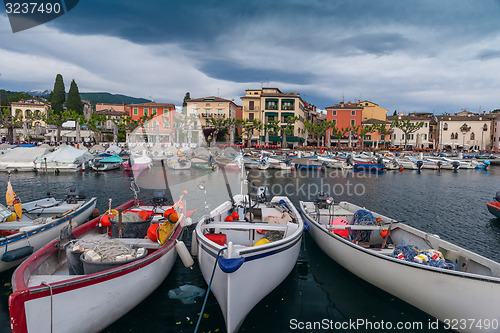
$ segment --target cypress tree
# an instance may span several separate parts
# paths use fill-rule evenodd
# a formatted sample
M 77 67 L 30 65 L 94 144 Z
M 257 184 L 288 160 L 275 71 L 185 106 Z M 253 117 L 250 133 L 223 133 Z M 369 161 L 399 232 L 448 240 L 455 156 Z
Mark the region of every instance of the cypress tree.
M 79 114 L 83 114 L 83 106 L 79 92 L 78 87 L 75 81 L 76 80 L 72 80 L 68 94 L 67 99 L 66 105 L 68 110 L 70 110 L 74 111 Z
M 53 90 L 51 96 L 51 100 L 50 100 L 52 108 L 56 115 L 57 114 L 62 114 L 63 110 L 63 105 L 66 99 L 65 92 L 65 88 L 62 75 L 61 74 L 57 74 L 55 81 Z

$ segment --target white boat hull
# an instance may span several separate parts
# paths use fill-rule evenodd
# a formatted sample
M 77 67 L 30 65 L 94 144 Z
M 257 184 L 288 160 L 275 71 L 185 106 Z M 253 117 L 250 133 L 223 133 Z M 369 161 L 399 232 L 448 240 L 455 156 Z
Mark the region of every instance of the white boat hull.
M 12 235 L 2 239 L 0 242 L 0 253 L 3 254 L 7 251 L 11 251 L 29 246 L 33 247 L 33 252 L 35 252 L 60 235 L 61 229 L 68 225 L 69 220 L 77 223 L 79 225 L 88 220 L 95 208 L 96 204 L 96 198 L 93 198 L 84 204 L 85 206 L 68 214 L 63 217 L 51 220 L 44 224 L 35 225 L 31 223 L 19 223 L 19 226 L 22 226 L 18 233 Z M 0 260 L 0 272 L 7 270 L 20 264 L 27 257 L 24 257 L 17 260 L 9 261 Z M 16 228 L 18 222 L 5 222 L 0 224 L 0 229 L 12 228 Z
M 210 225 L 203 220 L 199 222 L 196 228 L 196 240 L 199 265 L 205 280 L 209 283 L 215 265 L 215 272 L 211 288 L 219 304 L 225 319 L 227 332 L 237 332 L 247 315 L 253 307 L 275 288 L 286 278 L 295 265 L 300 251 L 303 223 L 299 213 L 286 197 L 276 197 L 272 200 L 278 203 L 280 199 L 286 200 L 289 207 L 297 218 L 298 224 L 294 226 L 293 233 L 277 241 L 254 247 L 228 244 L 229 248 L 220 252 L 221 259 L 236 258 L 244 262 L 233 272 L 226 274 L 216 262 L 217 253 L 224 247 L 211 241 L 204 236 L 203 230 Z M 217 216 L 231 207 L 230 202 L 226 202 L 211 213 L 211 216 Z M 235 199 L 236 203 L 241 202 L 242 197 L 237 195 Z M 232 229 L 227 229 L 228 235 Z M 230 235 L 227 242 L 231 242 Z
M 345 268 L 362 279 L 391 294 L 396 296 L 444 322 L 454 319 L 470 319 L 476 322 L 492 321 L 500 319 L 500 310 L 497 303 L 500 298 L 500 278 L 440 269 L 398 259 L 382 254 L 370 249 L 363 248 L 328 231 L 304 213 L 306 220 L 310 226 L 309 233 L 321 249 L 331 258 Z M 461 332 L 478 332 L 476 327 L 460 329 Z M 408 230 L 425 235 L 425 233 L 405 225 Z M 481 332 L 499 332 L 499 327 L 495 329 L 481 330 Z M 440 240 L 445 247 L 457 248 L 451 244 Z M 436 236 L 426 234 L 430 238 Z M 463 250 L 468 253 L 473 254 L 469 251 Z

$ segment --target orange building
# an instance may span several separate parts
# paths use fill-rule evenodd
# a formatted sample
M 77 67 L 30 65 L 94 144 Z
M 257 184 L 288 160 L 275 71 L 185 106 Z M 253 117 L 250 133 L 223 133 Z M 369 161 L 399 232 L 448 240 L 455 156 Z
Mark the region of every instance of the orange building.
M 171 103 L 161 103 L 149 102 L 151 103 L 132 104 L 125 106 L 132 120 L 138 120 L 144 116 L 144 115 L 153 117 L 144 124 L 144 131 L 135 131 L 134 135 L 129 136 L 130 142 L 136 142 L 139 140 L 143 140 L 146 135 L 148 142 L 155 143 L 161 143 L 174 142 L 175 105 Z
M 348 103 L 340 102 L 341 103 L 325 108 L 327 113 L 327 121 L 333 121 L 337 129 L 346 128 L 350 127 L 361 126 L 362 122 L 362 114 L 363 108 L 356 103 L 346 102 Z M 327 130 L 327 138 L 333 135 L 332 129 Z

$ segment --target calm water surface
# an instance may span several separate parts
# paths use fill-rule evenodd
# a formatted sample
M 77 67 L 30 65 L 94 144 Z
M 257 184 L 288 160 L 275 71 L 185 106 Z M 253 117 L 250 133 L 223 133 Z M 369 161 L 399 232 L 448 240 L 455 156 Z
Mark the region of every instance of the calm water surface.
M 412 171 L 373 174 L 329 171 L 325 172 L 308 172 L 252 171 L 249 176 L 255 185 L 268 185 L 272 195 L 289 195 L 295 204 L 300 200 L 313 200 L 320 187 L 333 195 L 336 201 L 346 200 L 388 216 L 398 219 L 425 231 L 437 234 L 444 239 L 500 262 L 500 221 L 490 215 L 485 205 L 500 188 L 500 167 L 492 167 L 491 171 L 460 170 L 456 173 L 447 170 L 439 172 L 425 170 L 420 173 Z M 240 332 L 291 332 L 290 321 L 294 319 L 304 322 L 328 320 L 345 321 L 362 319 L 373 322 L 410 323 L 421 323 L 425 329 L 400 330 L 408 332 L 432 332 L 445 331 L 429 329 L 428 324 L 435 321 L 432 317 L 354 276 L 327 257 L 315 244 L 307 233 L 303 237 L 301 254 L 294 269 L 284 282 L 258 304 L 247 317 Z M 148 298 L 124 317 L 106 329 L 105 332 L 193 332 L 202 304 L 202 300 L 186 305 L 168 298 L 168 291 L 186 284 L 207 288 L 197 264 L 192 270 L 186 269 L 178 259 L 174 268 L 162 285 Z M 47 177 L 41 174 L 25 173 L 12 174 L 11 181 L 16 192 L 23 202 L 46 196 L 47 188 L 55 197 L 64 197 L 70 185 L 84 186 L 87 197 L 98 196 L 98 208 L 103 213 L 111 197 L 114 206 L 134 198 L 130 189 L 130 175 L 118 170 L 100 174 L 91 172 L 54 175 Z M 184 190 L 188 190 L 188 209 L 197 209 L 193 221 L 199 220 L 204 213 L 204 201 L 212 209 L 229 196 L 221 173 L 198 171 L 176 171 L 168 170 L 168 180 L 174 199 Z M 214 297 L 210 294 L 199 332 L 225 332 L 222 314 Z M 137 182 L 142 187 L 138 197 L 148 202 L 154 190 L 166 187 L 161 170 L 154 169 L 139 175 Z M 8 300 L 12 270 L 1 274 L 0 331 L 9 331 Z M 240 192 L 239 173 L 227 172 L 233 195 Z M 207 184 L 207 197 L 196 187 L 202 180 Z M 7 175 L 3 172 L 0 176 L 0 189 L 6 189 Z M 192 226 L 186 230 L 185 241 L 190 248 Z M 327 330 L 309 329 L 301 332 L 322 332 Z M 148 281 L 137 281 L 138 288 Z M 79 311 L 75 308 L 67 311 Z

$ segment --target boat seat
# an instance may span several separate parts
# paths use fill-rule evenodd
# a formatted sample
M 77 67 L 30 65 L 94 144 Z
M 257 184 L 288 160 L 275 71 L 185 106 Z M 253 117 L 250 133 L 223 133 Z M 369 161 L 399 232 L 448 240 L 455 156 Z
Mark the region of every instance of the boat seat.
M 216 223 L 211 223 L 206 225 L 206 229 L 229 229 L 252 230 L 259 229 L 268 230 L 274 230 L 283 231 L 287 228 L 287 224 L 274 224 L 264 223 L 232 222 L 218 222 Z
M 158 249 L 162 246 L 159 243 L 151 241 L 150 239 L 146 238 L 114 238 L 128 245 L 129 245 L 133 248 L 139 248 L 154 249 Z

